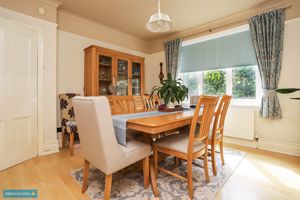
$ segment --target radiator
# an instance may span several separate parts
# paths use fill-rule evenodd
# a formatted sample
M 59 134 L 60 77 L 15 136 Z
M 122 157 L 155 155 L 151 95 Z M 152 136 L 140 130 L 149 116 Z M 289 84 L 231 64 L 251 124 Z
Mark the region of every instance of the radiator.
M 254 126 L 254 112 L 253 108 L 230 107 L 227 114 L 224 129 L 224 135 L 227 136 L 242 139 L 250 140 L 254 140 L 255 139 Z

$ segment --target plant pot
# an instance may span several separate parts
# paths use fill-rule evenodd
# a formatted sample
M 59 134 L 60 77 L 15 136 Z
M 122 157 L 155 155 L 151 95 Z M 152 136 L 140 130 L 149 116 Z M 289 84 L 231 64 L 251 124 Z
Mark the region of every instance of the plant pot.
M 175 104 L 171 102 L 167 104 L 167 108 L 171 109 L 174 108 L 175 108 Z

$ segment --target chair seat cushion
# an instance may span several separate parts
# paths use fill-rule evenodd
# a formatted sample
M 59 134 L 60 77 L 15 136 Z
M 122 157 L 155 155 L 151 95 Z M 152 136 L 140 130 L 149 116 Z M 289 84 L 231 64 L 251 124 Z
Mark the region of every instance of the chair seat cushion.
M 162 139 L 157 141 L 155 144 L 156 145 L 159 147 L 167 148 L 168 149 L 173 150 L 184 153 L 188 153 L 188 150 L 189 136 L 185 134 L 177 134 L 175 135 L 171 135 L 167 137 L 162 138 Z M 202 142 L 198 141 L 194 141 L 194 144 L 193 153 L 200 151 L 205 148 L 205 144 Z
M 66 130 L 68 133 L 77 133 L 78 129 L 77 130 L 77 125 L 75 121 L 67 121 L 65 122 Z
M 127 142 L 127 146 L 119 145 L 126 156 L 126 163 L 129 164 L 127 165 L 132 164 L 144 158 L 148 157 L 151 153 L 151 146 L 148 144 L 141 142 L 137 140 L 132 139 L 128 139 Z

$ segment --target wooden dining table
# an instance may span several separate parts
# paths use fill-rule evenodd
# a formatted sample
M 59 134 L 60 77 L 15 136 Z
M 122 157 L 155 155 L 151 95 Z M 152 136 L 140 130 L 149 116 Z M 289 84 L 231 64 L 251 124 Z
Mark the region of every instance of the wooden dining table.
M 154 138 L 150 136 L 153 136 L 158 135 L 165 132 L 179 128 L 183 127 L 183 126 L 191 124 L 192 119 L 194 114 L 194 110 L 187 110 L 183 111 L 177 112 L 172 112 L 162 115 L 144 117 L 140 118 L 130 119 L 127 122 L 127 128 L 133 130 L 139 131 L 143 133 L 145 135 L 146 133 L 149 137 L 150 138 Z M 150 171 L 151 183 L 153 190 L 154 195 L 157 197 L 159 196 L 159 192 L 157 188 L 156 179 L 154 171 L 153 162 L 151 158 L 150 163 Z
M 194 110 L 189 110 L 185 111 L 170 113 L 163 115 L 154 116 L 141 118 L 131 119 L 127 121 L 127 128 L 130 129 L 143 132 L 144 133 L 152 135 L 160 134 L 160 133 L 178 128 L 182 127 L 186 125 L 191 124 L 192 119 L 194 114 Z

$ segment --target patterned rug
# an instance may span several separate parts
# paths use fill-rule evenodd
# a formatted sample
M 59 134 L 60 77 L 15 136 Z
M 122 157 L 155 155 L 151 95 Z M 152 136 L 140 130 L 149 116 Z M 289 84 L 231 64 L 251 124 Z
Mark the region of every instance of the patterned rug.
M 212 200 L 218 192 L 223 186 L 245 155 L 244 152 L 226 148 L 224 149 L 225 155 L 225 166 L 221 165 L 219 157 L 217 157 L 217 168 L 218 172 L 217 176 L 213 176 L 210 161 L 209 164 L 210 181 L 208 184 L 205 182 L 204 169 L 193 165 L 193 175 L 194 197 L 195 200 Z M 143 176 L 142 171 L 138 171 L 136 166 L 132 166 L 113 174 L 113 180 L 111 192 L 111 200 L 143 200 L 154 199 L 151 186 L 145 190 L 143 186 Z M 187 182 L 181 180 L 159 171 L 157 182 L 157 185 L 160 193 L 159 200 L 179 200 L 188 199 Z M 92 200 L 103 199 L 104 191 L 105 176 L 102 172 L 95 168 L 91 167 L 90 171 L 87 193 Z M 81 168 L 71 172 L 71 176 L 81 185 L 82 183 L 82 175 L 83 169 Z M 168 158 L 159 164 L 165 168 L 174 169 L 174 158 Z M 186 162 L 183 162 L 179 169 L 180 174 L 186 176 Z M 198 163 L 202 165 L 203 160 L 199 160 Z

